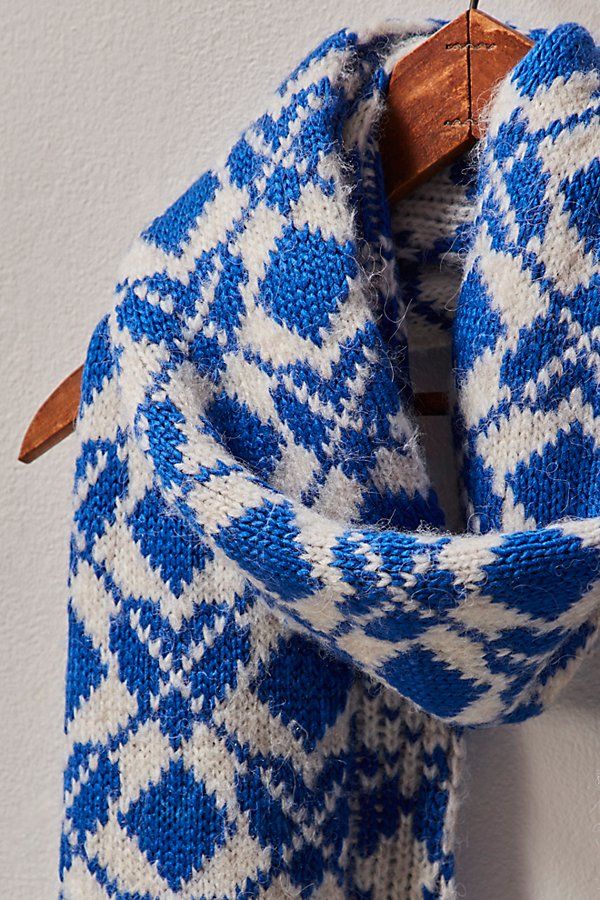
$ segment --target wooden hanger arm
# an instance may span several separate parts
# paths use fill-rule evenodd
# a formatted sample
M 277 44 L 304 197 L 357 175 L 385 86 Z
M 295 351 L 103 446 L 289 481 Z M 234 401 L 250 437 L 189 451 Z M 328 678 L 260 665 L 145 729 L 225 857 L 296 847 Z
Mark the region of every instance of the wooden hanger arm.
M 27 429 L 20 448 L 18 458 L 23 464 L 32 462 L 56 445 L 74 431 L 79 404 L 83 366 L 80 366 L 63 381 L 39 408 Z M 416 393 L 414 403 L 416 413 L 421 416 L 442 415 L 448 411 L 448 397 L 442 392 Z
M 46 452 L 70 434 L 74 429 L 79 404 L 83 366 L 80 366 L 65 379 L 53 392 L 39 408 L 28 427 L 21 444 L 18 459 L 25 463 L 30 463 Z
M 484 136 L 485 117 L 483 114 L 499 81 L 507 75 L 528 52 L 535 43 L 526 36 L 478 10 L 471 10 L 469 14 L 470 72 L 470 87 L 471 125 L 474 138 L 478 140 Z
M 380 146 L 388 196 L 391 203 L 395 203 L 471 148 L 484 132 L 483 112 L 495 87 L 534 45 L 530 39 L 477 9 L 470 9 L 436 32 L 397 63 L 391 75 L 386 108 L 383 119 Z
M 392 204 L 469 149 L 482 135 L 484 125 L 481 114 L 495 86 L 531 48 L 533 41 L 475 9 L 470 9 L 426 40 L 397 63 L 392 74 L 380 141 L 388 198 Z M 32 462 L 73 431 L 79 402 L 82 366 L 62 382 L 38 410 L 27 430 L 18 455 L 22 462 Z M 443 415 L 449 410 L 447 396 L 441 393 L 424 393 L 415 395 L 415 409 L 418 415 Z
M 389 203 L 394 203 L 406 196 L 416 187 L 470 148 L 475 142 L 470 125 L 468 50 L 468 31 L 469 13 L 463 13 L 398 61 L 391 75 L 379 142 Z

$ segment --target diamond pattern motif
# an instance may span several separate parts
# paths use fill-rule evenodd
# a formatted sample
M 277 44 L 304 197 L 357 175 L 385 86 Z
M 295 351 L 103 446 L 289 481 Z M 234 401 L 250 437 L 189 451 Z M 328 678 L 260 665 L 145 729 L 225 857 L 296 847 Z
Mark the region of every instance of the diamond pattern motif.
M 270 109 L 235 145 L 223 170 L 207 173 L 145 231 L 130 254 L 114 312 L 100 323 L 90 345 L 82 389 L 70 579 L 70 625 L 66 728 L 69 742 L 61 865 L 64 898 L 96 897 L 203 900 L 296 896 L 318 898 L 449 897 L 453 889 L 452 812 L 461 746 L 459 726 L 518 721 L 541 710 L 546 694 L 564 680 L 595 637 L 600 569 L 598 356 L 598 88 L 595 48 L 585 31 L 569 25 L 543 38 L 498 91 L 478 172 L 454 166 L 388 218 L 376 137 L 390 60 L 403 51 L 404 33 L 336 34 L 307 58 L 281 87 Z M 458 420 L 471 532 L 453 536 L 435 530 L 443 521 L 411 421 L 404 301 L 410 341 L 444 342 L 452 322 L 458 399 Z M 447 304 L 460 286 L 455 317 Z
M 119 819 L 129 835 L 136 838 L 141 849 L 158 870 L 173 891 L 177 891 L 189 879 L 193 872 L 200 869 L 204 860 L 214 856 L 215 850 L 224 843 L 226 831 L 226 810 L 218 808 L 214 795 L 209 794 L 203 784 L 196 781 L 192 773 L 180 762 L 170 764 L 168 771 L 162 774 L 158 784 L 151 784 Z

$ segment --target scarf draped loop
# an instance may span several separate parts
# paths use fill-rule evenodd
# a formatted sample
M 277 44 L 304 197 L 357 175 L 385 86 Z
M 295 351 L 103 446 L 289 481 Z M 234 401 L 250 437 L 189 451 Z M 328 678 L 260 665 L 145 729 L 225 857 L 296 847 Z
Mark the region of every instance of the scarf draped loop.
M 376 135 L 394 62 L 424 37 L 424 29 L 335 34 L 302 62 L 281 86 L 268 109 L 233 146 L 223 166 L 207 173 L 141 234 L 126 259 L 114 310 L 100 322 L 90 345 L 82 387 L 71 565 L 65 821 L 61 866 L 65 895 L 156 898 L 335 897 L 451 897 L 453 889 L 452 827 L 463 727 L 520 721 L 540 712 L 590 646 L 596 634 L 600 601 L 600 152 L 598 51 L 585 30 L 571 24 L 536 37 L 536 45 L 499 88 L 489 109 L 488 131 L 476 156 L 444 172 L 389 214 Z M 449 341 L 453 345 L 454 428 L 467 528 L 450 534 L 429 476 L 413 415 L 409 352 Z

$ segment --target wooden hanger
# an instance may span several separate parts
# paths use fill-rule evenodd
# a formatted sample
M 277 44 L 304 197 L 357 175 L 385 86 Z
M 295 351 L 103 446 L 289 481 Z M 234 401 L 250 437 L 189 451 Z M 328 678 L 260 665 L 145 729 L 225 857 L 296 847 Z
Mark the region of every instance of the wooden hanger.
M 470 149 L 482 135 L 483 125 L 480 117 L 495 87 L 527 52 L 534 43 L 514 30 L 477 10 L 477 0 L 471 0 L 470 8 L 446 26 L 440 29 L 397 63 L 391 76 L 380 144 L 389 202 L 395 203 L 433 175 Z M 18 459 L 27 463 L 33 461 L 73 431 L 79 402 L 82 370 L 81 366 L 63 381 L 39 408 L 24 435 Z M 447 396 L 441 393 L 416 394 L 415 408 L 418 415 L 441 415 L 448 411 Z
M 489 101 L 494 88 L 523 57 L 533 45 L 532 41 L 513 29 L 477 10 L 477 0 L 472 0 L 469 9 L 429 38 L 397 63 L 391 76 L 380 146 L 389 202 L 393 204 L 471 148 L 483 134 L 481 114 Z

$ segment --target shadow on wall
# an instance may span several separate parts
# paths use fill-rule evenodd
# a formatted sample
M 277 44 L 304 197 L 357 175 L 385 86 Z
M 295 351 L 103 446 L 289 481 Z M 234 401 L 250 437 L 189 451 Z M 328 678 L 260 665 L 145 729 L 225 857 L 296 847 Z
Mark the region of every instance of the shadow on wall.
M 485 898 L 489 900 L 507 900 L 507 884 L 510 884 L 510 900 L 531 900 L 531 893 L 528 889 L 526 865 L 527 842 L 524 835 L 523 797 L 526 793 L 526 772 L 523 765 L 527 760 L 520 726 L 508 726 L 470 733 L 467 738 L 467 761 L 462 790 L 462 799 L 457 837 L 457 897 L 462 898 Z
M 570 683 L 543 715 L 524 724 L 471 731 L 467 738 L 467 763 L 463 786 L 457 845 L 458 897 L 470 900 L 558 900 L 559 895 L 552 893 L 553 871 L 577 870 L 579 850 L 587 846 L 588 856 L 581 860 L 581 878 L 590 873 L 590 835 L 600 829 L 600 684 L 600 650 L 597 646 Z M 584 900 L 590 887 L 573 885 L 572 897 Z M 589 797 L 589 803 L 581 803 L 584 796 Z

